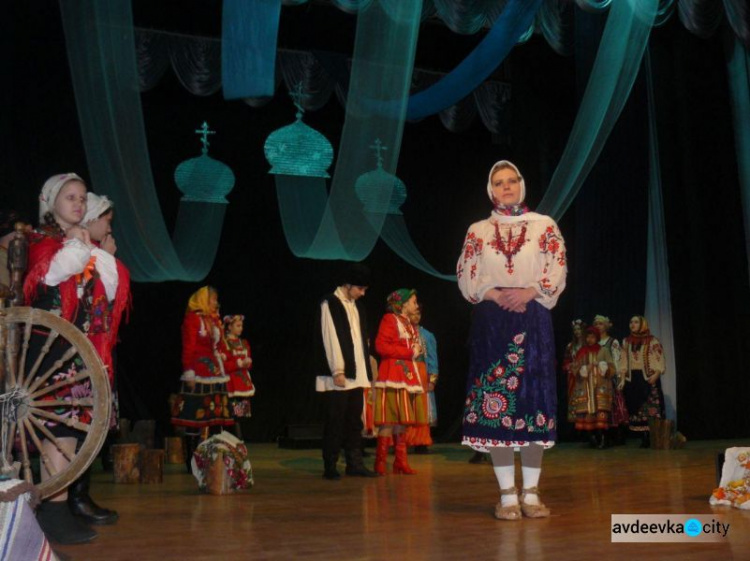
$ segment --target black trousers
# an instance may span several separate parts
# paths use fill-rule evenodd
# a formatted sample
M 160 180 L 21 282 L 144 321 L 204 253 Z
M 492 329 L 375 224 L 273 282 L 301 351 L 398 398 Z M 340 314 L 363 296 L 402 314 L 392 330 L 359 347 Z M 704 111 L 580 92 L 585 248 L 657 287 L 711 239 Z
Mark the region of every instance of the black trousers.
M 361 458 L 363 425 L 362 421 L 363 401 L 363 388 L 355 388 L 348 390 L 336 390 L 324 392 L 327 409 L 322 448 L 323 461 L 327 464 L 335 465 L 342 447 L 347 451 L 347 464 L 351 458 Z

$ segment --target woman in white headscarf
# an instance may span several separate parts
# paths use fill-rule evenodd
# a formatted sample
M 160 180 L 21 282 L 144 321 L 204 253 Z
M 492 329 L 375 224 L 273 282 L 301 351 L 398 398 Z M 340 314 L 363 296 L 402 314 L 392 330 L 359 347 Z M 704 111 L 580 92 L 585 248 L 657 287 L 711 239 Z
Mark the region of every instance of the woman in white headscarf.
M 86 211 L 81 224 L 87 231 L 92 247 L 96 249 L 94 263 L 97 273 L 92 276 L 91 287 L 86 301 L 89 320 L 86 333 L 105 365 L 111 388 L 111 403 L 110 430 L 116 428 L 119 415 L 119 407 L 113 353 L 118 337 L 119 326 L 124 313 L 130 305 L 130 278 L 129 271 L 120 260 L 115 257 L 116 246 L 112 233 L 111 225 L 114 215 L 114 204 L 105 196 L 100 196 L 88 191 Z M 68 505 L 72 513 L 89 524 L 106 525 L 115 523 L 119 517 L 118 512 L 100 506 L 90 497 L 90 485 L 91 467 L 68 487 Z
M 39 196 L 40 205 L 39 209 L 40 229 L 29 236 L 29 266 L 24 282 L 24 295 L 27 305 L 50 311 L 69 321 L 88 335 L 97 319 L 92 317 L 92 303 L 99 299 L 109 304 L 115 297 L 118 282 L 113 256 L 95 245 L 83 223 L 87 208 L 87 188 L 81 177 L 73 173 L 53 175 L 46 181 Z M 37 518 L 46 535 L 55 542 L 65 544 L 89 542 L 98 535 L 71 509 L 67 489 L 44 502 L 37 510 Z M 75 430 L 62 423 L 49 422 L 47 428 L 56 437 L 57 445 L 46 439 L 42 442 L 43 450 L 56 470 L 64 469 L 84 436 L 82 431 Z M 41 353 L 47 337 L 43 329 L 35 329 L 31 334 L 26 364 L 34 364 Z M 62 400 L 70 399 L 73 394 L 80 398 L 91 396 L 90 380 L 71 387 L 63 387 L 55 392 L 55 397 Z M 79 366 L 72 361 L 64 363 L 53 379 L 72 379 L 77 375 Z M 90 423 L 90 408 L 80 404 L 72 413 L 83 423 Z M 55 346 L 45 356 L 46 365 L 62 358 L 64 347 Z M 108 511 L 106 516 L 96 523 L 113 523 L 117 517 L 116 513 Z M 43 465 L 41 470 L 43 480 L 51 476 Z
M 549 516 L 549 510 L 539 499 L 537 487 L 540 475 L 543 449 L 553 446 L 556 439 L 556 405 L 555 348 L 550 312 L 564 289 L 567 270 L 564 241 L 556 224 L 550 217 L 531 212 L 523 203 L 525 196 L 525 182 L 517 167 L 504 159 L 492 166 L 489 174 L 487 192 L 494 207 L 490 217 L 475 223 L 469 228 L 457 266 L 458 285 L 464 297 L 475 305 L 470 338 L 470 362 L 463 422 L 463 443 L 478 452 L 489 452 L 500 488 L 501 501 L 496 506 L 495 515 L 498 519 L 517 520 L 524 516 L 536 518 Z M 519 504 L 515 482 L 514 450 L 520 450 L 523 476 L 523 489 Z

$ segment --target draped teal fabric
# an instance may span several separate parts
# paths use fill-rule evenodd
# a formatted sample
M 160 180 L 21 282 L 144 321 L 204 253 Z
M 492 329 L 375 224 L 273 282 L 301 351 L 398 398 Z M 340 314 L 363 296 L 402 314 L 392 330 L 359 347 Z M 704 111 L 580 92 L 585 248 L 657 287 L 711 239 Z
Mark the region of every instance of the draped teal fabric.
M 375 0 L 359 9 L 349 91 L 347 97 L 346 116 L 329 196 L 324 179 L 287 175 L 276 175 L 275 180 L 285 235 L 294 254 L 301 257 L 360 261 L 370 253 L 379 236 L 387 214 L 366 212 L 354 189 L 357 179 L 375 168 L 376 158 L 371 148 L 378 139 L 385 148 L 382 154 L 382 169 L 394 176 L 400 150 L 408 95 L 421 14 L 421 0 L 410 2 L 397 2 L 393 0 Z M 394 111 L 382 112 L 374 111 L 373 106 L 386 101 L 393 104 Z M 384 200 L 390 200 L 392 186 L 385 185 Z
M 575 0 L 578 6 L 583 9 L 592 12 L 596 12 L 603 11 L 609 8 L 609 7 L 613 0 Z
M 654 27 L 658 27 L 662 25 L 667 22 L 672 15 L 674 11 L 675 7 L 675 0 L 660 0 L 659 5 L 654 23 Z
M 380 235 L 391 248 L 414 266 L 442 278 L 453 278 L 436 272 L 422 257 L 409 236 L 403 216 L 365 212 L 353 188 L 357 178 L 374 168 L 370 145 L 379 138 L 387 148 L 383 168 L 395 175 L 407 102 L 411 119 L 429 115 L 472 91 L 485 72 L 496 67 L 512 46 L 529 34 L 542 0 L 507 0 L 497 3 L 464 1 L 452 15 L 450 2 L 429 1 L 443 19 L 458 15 L 455 21 L 496 22 L 479 48 L 441 82 L 409 99 L 408 94 L 419 22 L 424 13 L 422 1 L 380 0 L 335 0 L 339 8 L 358 13 L 357 34 L 345 125 L 330 194 L 324 179 L 277 176 L 277 194 L 286 237 L 295 255 L 318 258 L 360 260 L 367 256 Z M 132 17 L 128 0 L 84 0 L 61 3 L 78 109 L 94 190 L 111 196 L 119 210 L 115 226 L 121 258 L 131 267 L 135 281 L 198 280 L 211 268 L 223 219 L 224 205 L 183 201 L 172 242 L 158 205 L 150 169 L 133 56 Z M 570 139 L 539 210 L 559 219 L 569 207 L 599 155 L 632 87 L 652 25 L 660 23 L 674 10 L 674 0 L 576 0 L 579 7 L 595 11 L 609 10 L 604 36 Z M 276 28 L 280 4 L 301 4 L 307 0 L 225 0 L 225 52 L 235 41 L 252 60 L 253 71 L 224 69 L 224 91 L 235 88 L 226 81 L 254 79 L 264 92 L 273 92 Z M 730 78 L 738 92 L 733 96 L 737 118 L 738 152 L 745 191 L 749 182 L 746 116 L 742 103 L 747 100 L 747 50 L 739 49 L 744 55 L 730 59 Z M 713 28 L 715 9 L 693 0 L 681 0 L 681 17 L 691 30 Z M 242 18 L 228 18 L 233 10 L 244 11 L 245 16 L 265 10 L 250 26 L 240 26 Z M 544 34 L 566 33 L 560 20 L 536 18 L 549 24 Z M 395 107 L 388 116 L 372 111 L 371 100 Z M 728 14 L 736 2 L 723 0 Z M 750 224 L 750 203 L 746 203 L 746 222 Z M 566 45 L 560 40 L 557 49 L 563 51 Z
M 453 282 L 456 282 L 456 275 L 442 273 L 435 269 L 422 255 L 414 243 L 410 235 L 403 215 L 389 214 L 383 226 L 381 233 L 381 237 L 391 249 L 405 261 L 414 267 L 426 273 L 441 279 Z
M 535 25 L 538 31 L 542 34 L 554 51 L 561 55 L 566 56 L 572 54 L 573 32 L 572 18 L 568 17 L 572 12 L 574 6 L 566 0 L 549 0 L 543 2 L 536 18 Z
M 566 147 L 548 188 L 537 210 L 558 219 L 567 211 L 596 161 L 629 95 L 640 65 L 657 10 L 658 0 L 621 0 L 611 5 L 598 53 Z
M 407 119 L 416 120 L 436 113 L 456 103 L 467 96 L 495 71 L 518 41 L 525 35 L 533 24 L 534 18 L 542 3 L 542 0 L 510 0 L 505 7 L 490 31 L 477 48 L 452 71 L 437 83 L 428 89 L 411 96 L 408 106 Z
M 417 2 L 407 4 L 381 0 L 372 4 L 359 6 L 355 48 L 344 132 L 330 196 L 325 203 L 325 183 L 321 179 L 282 175 L 276 175 L 277 194 L 286 238 L 295 255 L 309 258 L 361 260 L 368 255 L 379 236 L 399 255 L 415 267 L 446 280 L 455 280 L 455 275 L 438 273 L 423 257 L 411 239 L 403 217 L 396 213 L 376 213 L 366 211 L 351 188 L 354 181 L 372 170 L 366 150 L 375 139 L 382 139 L 385 146 L 384 171 L 393 175 L 398 160 L 404 117 L 421 9 Z M 442 110 L 470 94 L 501 62 L 515 44 L 527 36 L 542 0 L 510 0 L 485 40 L 462 64 L 436 85 L 410 98 L 408 118 L 419 118 Z M 384 186 L 380 198 L 387 202 L 394 196 L 393 184 Z
M 668 251 L 663 203 L 657 130 L 657 121 L 652 81 L 652 70 L 649 53 L 645 55 L 647 83 L 649 131 L 649 196 L 645 318 L 649 321 L 651 332 L 656 334 L 663 346 L 666 360 L 666 374 L 662 379 L 662 387 L 665 398 L 666 417 L 676 421 L 677 401 L 677 381 L 678 373 L 676 369 L 668 256 Z
M 198 281 L 205 277 L 213 263 L 222 225 L 226 205 L 218 203 L 180 203 L 173 244 L 161 213 L 153 179 L 144 128 L 135 57 L 131 5 L 129 0 L 77 0 L 60 2 L 69 60 L 92 189 L 111 198 L 115 205 L 117 218 L 113 224 L 118 246 L 118 256 L 129 267 L 133 280 L 154 282 L 170 280 Z
M 743 209 L 743 216 L 748 260 L 750 264 L 750 50 L 741 44 L 735 36 L 727 35 L 727 67 L 729 82 L 734 123 L 735 140 Z
M 225 99 L 272 96 L 275 89 L 274 75 L 276 59 L 276 49 L 281 6 L 281 0 L 224 0 L 222 8 L 222 63 L 223 93 Z

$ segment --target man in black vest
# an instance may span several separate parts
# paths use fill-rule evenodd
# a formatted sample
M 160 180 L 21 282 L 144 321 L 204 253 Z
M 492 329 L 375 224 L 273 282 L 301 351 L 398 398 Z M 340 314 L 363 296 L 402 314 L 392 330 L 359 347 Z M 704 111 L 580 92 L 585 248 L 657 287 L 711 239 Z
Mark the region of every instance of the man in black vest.
M 320 304 L 320 326 L 319 345 L 322 349 L 318 375 L 316 381 L 316 390 L 323 393 L 327 407 L 322 450 L 325 479 L 338 480 L 341 476 L 336 467 L 340 450 L 344 446 L 346 458 L 346 474 L 351 476 L 376 477 L 375 473 L 364 466 L 362 458 L 362 430 L 363 392 L 365 387 L 370 387 L 372 375 L 369 358 L 369 341 L 365 311 L 360 299 L 365 294 L 370 283 L 369 268 L 360 264 L 353 264 L 342 278 L 343 283 L 332 293 L 324 297 Z

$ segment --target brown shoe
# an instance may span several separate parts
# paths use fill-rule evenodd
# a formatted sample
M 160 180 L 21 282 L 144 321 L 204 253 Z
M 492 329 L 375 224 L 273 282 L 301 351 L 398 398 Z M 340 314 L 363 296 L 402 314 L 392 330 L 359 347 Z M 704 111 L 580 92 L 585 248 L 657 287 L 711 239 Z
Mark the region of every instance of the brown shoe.
M 531 487 L 533 488 L 523 489 L 521 496 L 521 503 L 520 507 L 524 516 L 531 518 L 542 518 L 550 516 L 550 511 L 541 501 L 538 505 L 525 504 L 525 496 L 528 494 L 535 494 L 538 496 L 538 487 Z
M 496 504 L 494 517 L 501 520 L 520 520 L 522 517 L 521 508 L 519 504 L 506 506 L 502 506 L 502 500 Z M 500 495 L 517 495 L 517 488 L 513 487 L 506 489 L 500 489 Z

